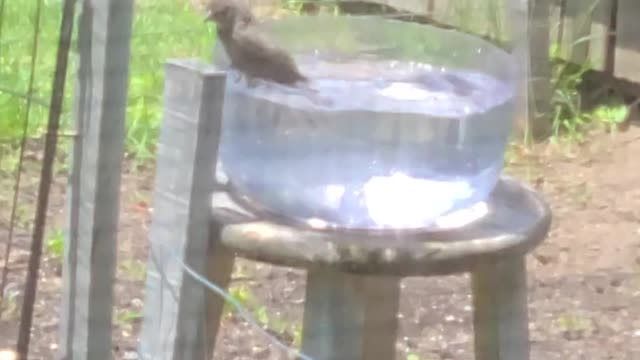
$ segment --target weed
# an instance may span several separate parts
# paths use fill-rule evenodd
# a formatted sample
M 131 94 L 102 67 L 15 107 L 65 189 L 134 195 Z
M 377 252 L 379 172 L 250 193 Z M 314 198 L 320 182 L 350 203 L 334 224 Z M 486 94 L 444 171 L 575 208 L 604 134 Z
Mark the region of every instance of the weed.
M 619 125 L 625 121 L 629 112 L 629 107 L 620 101 L 613 100 L 613 103 L 600 105 L 593 111 L 592 115 L 593 119 L 605 127 L 606 130 L 612 133 L 616 132 Z
M 281 0 L 281 6 L 285 9 L 294 13 L 301 13 L 304 6 L 305 2 L 297 0 Z
M 234 298 L 240 305 L 246 308 L 250 306 L 251 303 L 253 303 L 254 299 L 253 295 L 249 288 L 243 285 L 239 286 L 230 287 L 229 292 L 230 296 Z M 229 303 L 225 303 L 223 312 L 227 316 L 236 311 Z
M 13 173 L 17 170 L 19 159 L 19 153 L 8 146 L 4 146 L 4 149 L 0 150 L 0 173 L 9 174 Z
M 55 259 L 59 260 L 63 258 L 64 254 L 64 247 L 65 235 L 63 231 L 58 228 L 54 228 L 50 233 L 45 243 L 45 248 L 48 254 Z
M 583 317 L 573 314 L 561 314 L 556 320 L 556 324 L 566 337 L 573 339 L 582 337 L 592 326 L 591 321 L 587 318 Z
M 3 300 L 3 306 L 0 310 L 0 320 L 4 321 L 13 320 L 18 316 L 20 308 L 19 304 L 20 300 L 20 292 L 16 283 L 11 283 L 5 289 L 4 294 L 0 294 Z
M 567 135 L 574 139 L 579 141 L 583 140 L 583 134 L 584 126 L 588 123 L 590 119 L 588 115 L 582 111 L 582 97 L 579 89 L 585 74 L 590 70 L 590 66 L 587 61 L 581 65 L 570 64 L 558 59 L 560 48 L 558 44 L 553 44 L 551 48 L 550 53 L 552 60 L 552 75 L 551 79 L 552 95 L 551 99 L 552 105 L 552 122 L 553 134 L 556 138 L 562 135 Z
M 120 329 L 120 330 L 124 336 L 130 336 L 133 330 L 133 326 L 140 321 L 143 317 L 143 313 L 139 311 L 133 310 L 120 310 L 116 316 L 115 323 Z
M 35 17 L 37 2 L 20 2 L 10 1 L 5 4 L 3 20 L 3 32 L 0 41 L 0 133 L 1 141 L 5 142 L 17 139 L 22 136 L 25 118 L 29 109 L 30 122 L 27 136 L 36 136 L 44 132 L 48 110 L 47 104 L 51 94 L 52 77 L 55 67 L 58 34 L 61 17 L 61 7 L 58 1 L 44 1 L 40 21 L 41 27 L 39 36 L 33 76 L 33 88 L 29 89 L 31 62 L 34 55 L 34 35 L 36 21 Z M 64 104 L 67 111 L 71 97 L 67 91 Z M 62 117 L 63 125 L 68 124 L 69 116 Z M 27 97 L 32 99 L 31 108 L 27 109 Z
M 168 58 L 193 57 L 211 59 L 215 42 L 215 34 L 212 27 L 203 23 L 203 14 L 200 13 L 187 2 L 177 2 L 173 0 L 162 0 L 154 1 L 146 0 L 137 2 L 136 14 L 134 19 L 131 52 L 129 96 L 127 111 L 126 149 L 129 155 L 137 161 L 144 162 L 153 157 L 161 120 L 164 77 L 164 64 Z
M 292 331 L 293 338 L 292 343 L 292 347 L 296 348 L 300 348 L 302 344 L 302 338 L 303 332 L 301 327 L 299 326 L 295 326 L 294 324 Z
M 120 325 L 124 325 L 133 323 L 141 319 L 142 319 L 143 315 L 141 312 L 133 310 L 123 310 L 118 313 L 116 322 Z
M 119 266 L 121 271 L 124 273 L 128 280 L 137 281 L 144 281 L 146 274 L 146 263 L 132 259 L 126 259 L 128 260 L 121 261 Z
M 25 205 L 21 203 L 17 203 L 16 212 L 15 223 L 18 228 L 22 228 L 24 229 L 29 228 L 33 220 L 32 216 L 33 212 L 31 206 Z
M 270 314 L 267 307 L 263 305 L 259 305 L 257 300 L 250 289 L 245 285 L 231 287 L 229 290 L 230 295 L 236 299 L 243 307 L 249 309 L 258 324 L 264 328 L 267 328 L 275 334 L 290 339 L 293 347 L 299 347 L 302 339 L 302 329 L 295 324 L 291 323 L 280 316 Z M 235 312 L 235 308 L 230 308 L 229 304 L 225 304 L 224 314 L 228 316 L 231 312 Z

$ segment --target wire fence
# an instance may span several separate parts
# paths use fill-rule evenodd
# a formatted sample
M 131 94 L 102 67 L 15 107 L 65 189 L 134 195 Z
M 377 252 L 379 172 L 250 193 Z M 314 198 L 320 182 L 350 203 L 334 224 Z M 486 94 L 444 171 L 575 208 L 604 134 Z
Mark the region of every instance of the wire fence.
M 0 289 L 0 348 L 13 346 L 18 335 L 19 312 L 27 268 L 40 175 L 55 74 L 63 5 L 62 0 L 14 1 L 0 0 L 0 256 L 1 283 Z M 175 0 L 137 1 L 132 44 L 126 138 L 127 165 L 124 175 L 122 211 L 127 214 L 122 222 L 123 229 L 120 240 L 115 320 L 116 330 L 115 342 L 123 345 L 116 351 L 118 358 L 124 358 L 133 351 L 142 309 L 142 287 L 146 266 L 146 232 L 151 205 L 149 198 L 151 189 L 152 165 L 162 112 L 163 64 L 167 58 L 199 57 L 206 60 L 210 59 L 214 40 L 213 30 L 202 24 L 201 4 Z M 35 324 L 32 333 L 39 340 L 34 346 L 34 357 L 49 358 L 58 346 L 56 316 L 51 313 L 60 300 L 59 278 L 63 253 L 65 190 L 68 173 L 71 140 L 75 135 L 72 121 L 74 83 L 77 63 L 73 46 L 66 78 L 59 135 L 61 148 L 55 160 L 55 173 L 48 215 L 50 219 L 44 244 L 45 261 L 40 272 L 42 284 L 34 313 L 41 323 Z M 293 304 L 293 294 L 297 300 L 303 295 L 293 289 L 281 290 L 292 296 L 286 300 L 278 300 L 258 284 L 263 278 L 252 275 L 244 276 L 240 267 L 231 293 L 241 305 L 249 307 L 258 324 L 290 345 L 298 346 L 300 328 L 293 319 L 271 315 L 265 305 L 287 301 L 300 310 L 300 302 Z M 567 283 L 565 278 L 575 278 L 575 282 L 593 282 L 616 278 L 631 284 L 638 280 L 638 271 L 613 271 L 595 274 L 565 274 L 535 282 L 531 286 Z M 429 293 L 449 298 L 460 290 L 445 288 Z M 293 286 L 300 286 L 303 277 L 278 270 L 278 276 L 293 276 Z M 243 283 L 242 278 L 255 279 L 255 283 Z M 264 297 L 256 300 L 254 291 Z M 75 33 L 71 43 L 78 41 Z M 257 266 L 246 262 L 243 266 Z

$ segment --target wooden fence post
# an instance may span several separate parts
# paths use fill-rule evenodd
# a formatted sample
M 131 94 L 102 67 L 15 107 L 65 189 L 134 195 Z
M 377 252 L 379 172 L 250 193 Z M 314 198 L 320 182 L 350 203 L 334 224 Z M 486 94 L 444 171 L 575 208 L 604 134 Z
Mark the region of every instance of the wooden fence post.
M 552 131 L 551 114 L 551 68 L 549 51 L 550 47 L 550 0 L 528 0 L 529 41 L 528 70 L 529 75 L 527 97 L 528 117 L 527 121 L 528 135 L 535 140 L 541 140 L 550 136 Z
M 65 244 L 63 275 L 64 290 L 60 326 L 60 354 L 64 360 L 106 360 L 112 358 L 112 319 L 113 287 L 116 265 L 116 238 L 118 225 L 121 172 L 124 149 L 124 136 L 128 82 L 133 5 L 133 0 L 83 0 L 79 21 L 78 32 L 79 67 L 77 71 L 74 108 L 78 136 L 75 141 L 72 156 L 72 169 L 68 194 L 68 234 Z
M 211 241 L 211 196 L 214 189 L 214 171 L 216 163 L 224 97 L 225 75 L 214 67 L 194 60 L 176 60 L 168 63 L 166 70 L 164 115 L 158 150 L 153 206 L 154 210 L 150 232 L 150 252 L 145 294 L 145 310 L 139 350 L 142 359 L 163 360 L 206 359 L 211 348 L 209 341 L 215 331 L 208 323 L 208 306 L 212 296 L 206 287 L 192 279 L 183 271 L 182 262 L 186 263 L 196 272 L 206 274 L 214 262 L 224 268 L 219 272 L 229 276 L 234 259 L 222 251 L 212 254 Z M 221 284 L 229 279 L 215 279 Z

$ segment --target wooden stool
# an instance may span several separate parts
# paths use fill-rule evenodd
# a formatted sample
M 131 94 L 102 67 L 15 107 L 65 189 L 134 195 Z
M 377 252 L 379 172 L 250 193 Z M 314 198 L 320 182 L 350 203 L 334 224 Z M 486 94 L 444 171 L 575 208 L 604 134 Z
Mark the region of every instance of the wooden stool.
M 166 110 L 159 151 L 145 314 L 139 352 L 143 359 L 208 359 L 212 353 L 224 303 L 220 298 L 184 274 L 180 261 L 183 261 L 221 287 L 228 287 L 235 256 L 281 265 L 307 269 L 302 351 L 316 360 L 385 360 L 394 359 L 400 279 L 405 276 L 428 276 L 472 272 L 476 360 L 529 360 L 529 349 L 525 255 L 545 238 L 550 226 L 551 212 L 539 194 L 513 179 L 503 177 L 487 202 L 490 212 L 482 219 L 462 229 L 436 233 L 400 232 L 395 234 L 319 231 L 294 227 L 259 217 L 236 202 L 223 190 L 217 190 L 210 164 L 215 163 L 221 101 L 210 101 L 221 98 L 224 87 L 224 76 L 207 66 L 193 61 L 179 61 L 170 63 L 167 71 Z

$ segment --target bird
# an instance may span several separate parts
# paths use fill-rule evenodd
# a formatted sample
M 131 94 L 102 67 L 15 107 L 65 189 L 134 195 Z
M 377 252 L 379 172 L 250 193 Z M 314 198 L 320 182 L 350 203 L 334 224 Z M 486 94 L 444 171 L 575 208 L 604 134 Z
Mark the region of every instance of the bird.
M 248 5 L 234 0 L 212 0 L 207 7 L 208 12 L 205 21 L 215 22 L 217 26 L 217 34 L 231 62 L 231 66 L 244 75 L 248 80 L 259 79 L 269 81 L 288 86 L 294 86 L 299 83 L 308 83 L 309 79 L 301 73 L 291 55 L 261 34 L 256 26 L 257 22 Z

